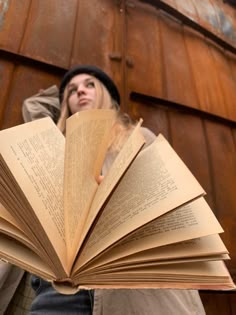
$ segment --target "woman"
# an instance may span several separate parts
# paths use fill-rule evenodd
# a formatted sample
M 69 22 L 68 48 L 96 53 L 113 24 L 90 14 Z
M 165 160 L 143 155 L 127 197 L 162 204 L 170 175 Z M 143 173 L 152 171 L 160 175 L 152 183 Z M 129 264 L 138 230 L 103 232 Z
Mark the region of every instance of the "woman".
M 32 285 L 36 292 L 36 297 L 32 305 L 31 315 L 42 314 L 100 314 L 107 315 L 146 314 L 150 315 L 155 314 L 171 314 L 180 315 L 205 314 L 197 291 L 175 290 L 141 289 L 133 290 L 109 290 L 81 291 L 74 295 L 69 296 L 65 295 L 61 295 L 54 290 L 50 284 L 34 276 L 32 278 Z M 96 67 L 92 66 L 77 66 L 67 72 L 62 80 L 59 91 L 59 98 L 61 105 L 61 112 L 57 124 L 58 128 L 65 134 L 65 121 L 70 115 L 84 110 L 107 107 L 115 110 L 117 114 L 117 118 L 113 128 L 109 149 L 102 170 L 104 176 L 129 135 L 134 126 L 128 115 L 122 114 L 119 109 L 120 99 L 119 93 L 113 81 L 102 71 Z M 23 113 L 30 121 L 36 117 L 39 118 L 39 112 L 36 108 L 37 103 L 29 99 L 24 103 Z M 155 135 L 149 130 L 145 128 L 141 128 L 143 134 L 146 140 L 146 145 L 150 144 L 155 138 Z M 44 109 L 45 101 L 39 105 L 42 117 L 44 117 L 49 108 Z

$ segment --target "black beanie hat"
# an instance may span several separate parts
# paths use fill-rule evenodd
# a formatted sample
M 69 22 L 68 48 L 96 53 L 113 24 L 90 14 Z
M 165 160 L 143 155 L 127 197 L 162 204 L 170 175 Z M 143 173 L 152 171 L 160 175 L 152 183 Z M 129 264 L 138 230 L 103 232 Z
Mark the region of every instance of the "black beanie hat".
M 67 71 L 64 76 L 61 82 L 59 90 L 59 97 L 60 103 L 62 102 L 63 98 L 64 90 L 66 86 L 70 81 L 73 77 L 79 74 L 87 74 L 91 75 L 95 77 L 102 82 L 107 89 L 113 100 L 114 99 L 119 105 L 120 103 L 120 96 L 118 90 L 116 86 L 112 80 L 107 74 L 97 67 L 96 66 L 88 65 L 79 65 Z

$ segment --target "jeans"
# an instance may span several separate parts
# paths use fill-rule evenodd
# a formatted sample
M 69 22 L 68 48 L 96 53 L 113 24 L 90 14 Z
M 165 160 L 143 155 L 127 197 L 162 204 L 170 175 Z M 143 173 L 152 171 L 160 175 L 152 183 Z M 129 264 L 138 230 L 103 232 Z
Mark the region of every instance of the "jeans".
M 81 290 L 73 295 L 64 295 L 59 293 L 54 289 L 50 283 L 45 281 L 42 279 L 32 275 L 31 284 L 36 294 L 36 296 L 32 304 L 31 309 L 29 315 L 48 315 L 46 314 L 55 315 L 92 315 L 93 305 L 93 299 L 94 293 L 93 291 Z

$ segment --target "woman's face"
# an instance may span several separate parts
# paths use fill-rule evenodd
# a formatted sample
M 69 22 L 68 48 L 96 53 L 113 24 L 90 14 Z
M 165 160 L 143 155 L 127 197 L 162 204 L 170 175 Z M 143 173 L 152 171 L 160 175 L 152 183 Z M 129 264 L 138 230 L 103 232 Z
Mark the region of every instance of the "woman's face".
M 74 76 L 69 83 L 67 87 L 67 92 L 68 94 L 67 98 L 68 104 L 71 114 L 75 114 L 77 112 L 81 111 L 95 108 L 96 100 L 96 91 L 94 79 L 93 77 L 87 74 L 81 74 Z

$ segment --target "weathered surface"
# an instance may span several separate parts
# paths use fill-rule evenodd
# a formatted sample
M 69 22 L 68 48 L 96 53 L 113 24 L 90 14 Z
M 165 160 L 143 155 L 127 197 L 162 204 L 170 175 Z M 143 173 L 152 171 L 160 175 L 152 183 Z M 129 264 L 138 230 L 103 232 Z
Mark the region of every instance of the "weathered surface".
M 143 117 L 145 124 L 156 133 L 161 132 L 169 139 L 173 146 L 202 184 L 207 193 L 207 200 L 224 228 L 223 238 L 232 258 L 227 264 L 236 280 L 236 241 L 235 237 L 236 207 L 235 191 L 236 181 L 236 56 L 196 30 L 158 8 L 157 3 L 164 2 L 222 40 L 236 48 L 236 28 L 235 9 L 221 0 L 168 0 L 158 1 L 118 0 L 114 1 L 106 0 L 0 0 L 0 128 L 7 128 L 22 122 L 21 106 L 24 99 L 53 84 L 58 84 L 62 75 L 57 72 L 79 63 L 94 64 L 101 67 L 113 77 L 119 88 L 123 99 L 122 107 L 135 118 Z M 235 314 L 235 296 L 222 295 L 217 299 L 206 293 L 204 297 L 208 315 Z M 142 96 L 140 100 L 130 101 L 130 94 L 135 92 Z M 144 95 L 152 99 L 152 103 L 146 102 Z M 225 119 L 219 121 L 216 117 Z

